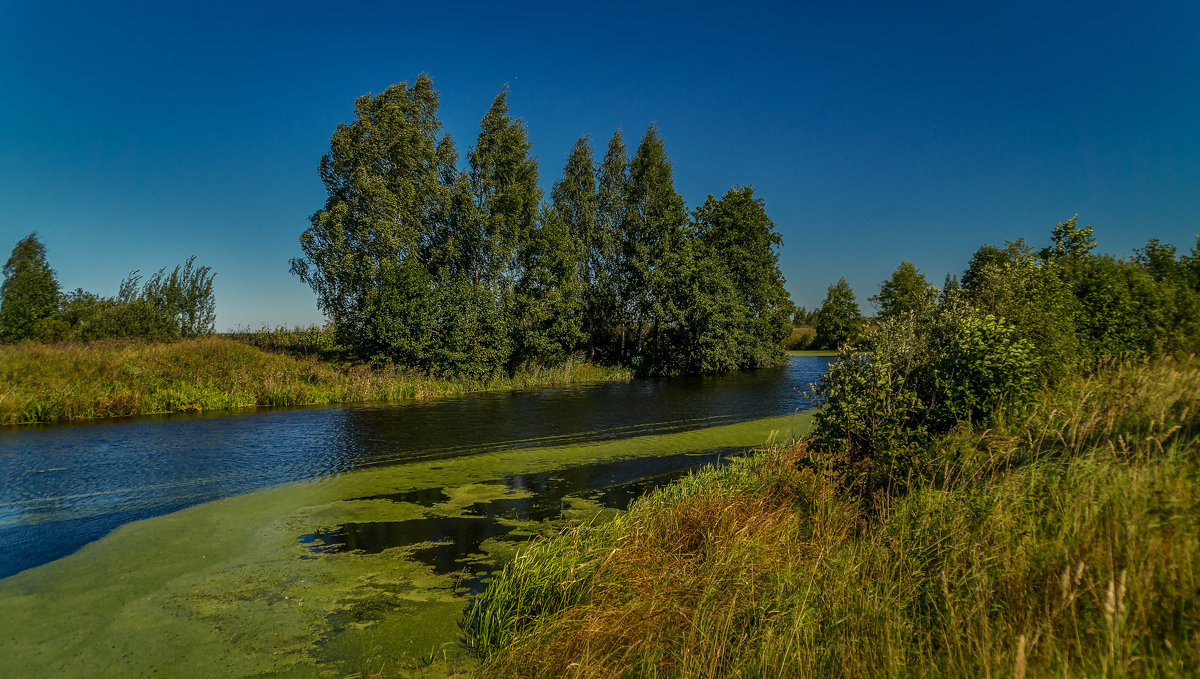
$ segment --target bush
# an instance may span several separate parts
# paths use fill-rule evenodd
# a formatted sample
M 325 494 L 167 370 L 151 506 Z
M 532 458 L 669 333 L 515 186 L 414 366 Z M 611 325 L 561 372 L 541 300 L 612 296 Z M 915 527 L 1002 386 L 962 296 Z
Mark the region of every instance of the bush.
M 851 491 L 863 497 L 904 486 L 931 437 L 945 433 L 961 422 L 988 422 L 999 409 L 1023 406 L 1034 393 L 1036 356 L 1032 343 L 1018 336 L 1016 328 L 993 315 L 979 313 L 960 297 L 952 297 L 923 314 L 911 313 L 887 320 L 869 337 L 873 345 L 869 353 L 845 347 L 817 388 L 816 395 L 824 404 L 814 420 L 813 447 L 829 456 Z

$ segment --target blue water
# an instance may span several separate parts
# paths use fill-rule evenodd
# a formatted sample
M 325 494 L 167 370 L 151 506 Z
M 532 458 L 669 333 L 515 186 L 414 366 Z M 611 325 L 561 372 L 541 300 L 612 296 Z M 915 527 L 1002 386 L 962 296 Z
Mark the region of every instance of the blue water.
M 794 357 L 785 366 L 715 377 L 690 377 L 550 388 L 385 405 L 262 410 L 232 414 L 143 418 L 90 424 L 0 429 L 0 578 L 65 556 L 125 523 L 171 512 L 191 505 L 290 482 L 321 477 L 371 466 L 474 454 L 490 450 L 602 440 L 707 427 L 796 412 L 812 406 L 801 394 L 826 371 L 830 358 Z

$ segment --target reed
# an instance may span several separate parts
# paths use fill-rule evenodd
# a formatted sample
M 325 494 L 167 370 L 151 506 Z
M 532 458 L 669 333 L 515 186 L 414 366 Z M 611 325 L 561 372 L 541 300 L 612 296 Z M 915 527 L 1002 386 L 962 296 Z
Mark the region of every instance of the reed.
M 865 503 L 850 499 L 831 470 L 812 458 L 803 445 L 775 449 L 719 470 L 710 470 L 637 501 L 627 514 L 603 525 L 584 527 L 529 546 L 475 602 L 464 618 L 464 639 L 484 659 L 477 676 L 666 677 L 1049 676 L 1196 676 L 1200 664 L 1200 360 L 1191 359 L 1108 365 L 1047 390 L 1019 420 L 1003 421 L 986 430 L 963 427 L 937 442 L 943 468 L 932 467 L 902 495 Z
M 447 380 L 395 366 L 372 367 L 346 361 L 326 360 L 315 354 L 275 353 L 224 337 L 207 337 L 166 343 L 116 341 L 81 344 L 53 344 L 26 343 L 0 346 L 0 424 L 45 423 L 150 414 L 211 411 L 254 407 L 397 401 L 454 395 L 483 390 L 499 390 L 630 378 L 628 370 L 596 366 L 575 359 L 551 368 L 533 367 L 513 375 L 484 379 Z

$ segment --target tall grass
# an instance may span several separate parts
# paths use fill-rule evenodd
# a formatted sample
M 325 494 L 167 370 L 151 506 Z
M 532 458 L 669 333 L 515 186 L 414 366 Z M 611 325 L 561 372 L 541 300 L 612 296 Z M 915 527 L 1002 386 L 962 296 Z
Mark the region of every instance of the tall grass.
M 816 341 L 816 331 L 814 327 L 806 326 L 794 326 L 789 336 L 784 340 L 783 345 L 785 350 L 794 351 L 800 351 L 814 349 Z
M 223 335 L 224 337 L 235 340 L 266 351 L 286 353 L 301 356 L 338 357 L 345 353 L 345 348 L 337 343 L 334 328 L 330 325 L 320 326 L 314 325 L 289 327 L 285 326 L 269 327 L 265 325 L 256 330 L 245 327 Z
M 984 430 L 960 429 L 939 441 L 938 461 L 900 497 L 877 498 L 869 510 L 842 491 L 841 481 L 801 445 L 770 450 L 755 458 L 701 474 L 642 499 L 627 514 L 601 526 L 580 528 L 527 548 L 470 607 L 463 623 L 465 641 L 485 659 L 478 676 L 664 677 L 1051 676 L 1197 676 L 1200 662 L 1200 360 L 1113 365 L 1060 383 L 1021 417 Z
M 393 401 L 451 395 L 477 391 L 629 378 L 628 371 L 571 361 L 553 368 L 532 368 L 513 375 L 484 380 L 444 380 L 394 366 L 378 368 L 309 356 L 271 353 L 228 338 L 210 337 L 168 343 L 114 342 L 52 345 L 33 343 L 0 346 L 0 424 L 43 423 L 160 413 L 196 412 L 250 407 Z

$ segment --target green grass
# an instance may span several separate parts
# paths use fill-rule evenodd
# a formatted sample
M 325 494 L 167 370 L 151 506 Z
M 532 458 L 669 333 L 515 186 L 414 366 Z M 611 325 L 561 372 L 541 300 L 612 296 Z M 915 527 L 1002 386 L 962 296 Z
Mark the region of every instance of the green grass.
M 322 359 L 315 355 L 269 352 L 229 338 L 211 337 L 167 343 L 109 342 L 52 345 L 33 343 L 0 346 L 0 424 L 46 423 L 160 413 L 196 412 L 254 407 L 398 401 L 460 394 L 473 391 L 527 388 L 537 386 L 630 378 L 628 371 L 574 361 L 552 368 L 534 368 L 503 378 L 472 380 L 445 380 L 398 367 L 372 368 L 364 365 Z
M 987 430 L 961 429 L 938 441 L 935 469 L 900 497 L 877 497 L 870 511 L 841 491 L 840 480 L 801 445 L 776 449 L 720 470 L 708 471 L 643 498 L 626 514 L 602 526 L 581 528 L 527 547 L 476 601 L 463 620 L 464 639 L 484 660 L 478 676 L 665 677 L 988 676 L 1037 677 L 1196 676 L 1200 663 L 1200 360 L 1166 361 L 1112 367 L 1069 379 L 1042 395 L 1030 411 Z
M 837 350 L 819 350 L 815 349 L 813 350 L 790 350 L 786 352 L 790 356 L 815 356 L 834 357 L 838 355 Z
M 791 351 L 803 351 L 812 349 L 816 339 L 816 331 L 814 327 L 806 326 L 793 326 L 792 332 L 784 341 L 783 345 L 786 350 Z

